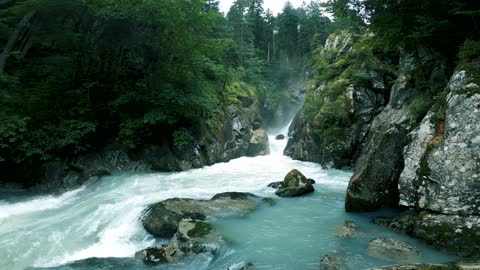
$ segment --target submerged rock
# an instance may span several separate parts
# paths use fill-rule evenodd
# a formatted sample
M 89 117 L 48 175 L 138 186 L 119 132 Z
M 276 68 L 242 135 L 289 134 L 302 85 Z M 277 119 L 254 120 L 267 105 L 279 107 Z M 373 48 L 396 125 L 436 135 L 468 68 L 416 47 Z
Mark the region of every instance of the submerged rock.
M 351 221 L 345 221 L 342 227 L 338 233 L 337 232 L 337 237 L 344 238 L 349 238 L 355 236 L 359 231 L 360 227 L 355 223 Z
M 271 187 L 272 188 L 277 189 L 281 187 L 283 183 L 283 181 L 279 181 L 277 182 L 273 182 L 267 185 L 267 187 Z
M 145 229 L 151 234 L 158 237 L 168 238 L 173 236 L 176 231 L 181 220 L 185 219 L 204 220 L 208 217 L 217 216 L 244 215 L 254 210 L 264 203 L 269 204 L 260 198 L 250 193 L 228 192 L 215 195 L 211 200 L 177 199 L 179 198 L 170 199 L 154 204 L 148 207 L 145 212 L 142 219 L 142 223 Z
M 281 186 L 277 191 L 276 194 L 281 197 L 294 197 L 304 195 L 313 192 L 314 188 L 311 182 L 298 170 L 294 169 L 287 174 Z
M 323 256 L 320 260 L 320 270 L 341 270 L 341 269 L 337 252 L 332 252 L 328 254 Z
M 178 229 L 168 245 L 164 245 L 160 247 L 148 248 L 144 250 L 140 251 L 135 254 L 135 258 L 140 259 L 146 264 L 152 264 L 169 263 L 177 261 L 189 255 L 196 254 L 204 254 L 208 256 L 214 256 L 223 241 L 220 235 L 214 231 L 212 225 L 201 221 L 189 220 L 183 220 L 178 224 Z
M 406 242 L 389 238 L 384 237 L 380 237 L 372 240 L 368 243 L 368 254 L 369 256 L 389 261 L 398 262 L 410 261 L 410 260 L 418 258 L 420 256 L 420 252 L 416 248 L 410 244 Z
M 284 140 L 285 139 L 285 135 L 281 134 L 277 135 L 275 139 L 278 140 Z

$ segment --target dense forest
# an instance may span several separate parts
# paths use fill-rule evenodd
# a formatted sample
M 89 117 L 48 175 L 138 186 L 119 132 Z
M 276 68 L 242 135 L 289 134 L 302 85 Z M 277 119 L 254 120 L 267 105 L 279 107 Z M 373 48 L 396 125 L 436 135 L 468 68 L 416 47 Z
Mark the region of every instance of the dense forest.
M 220 14 L 217 1 L 132 1 L 3 0 L 0 4 L 0 40 L 2 47 L 0 58 L 0 167 L 15 171 L 12 175 L 22 175 L 27 182 L 42 175 L 37 170 L 44 162 L 82 153 L 111 142 L 121 143 L 133 149 L 143 144 L 166 140 L 179 149 L 188 145 L 205 129 L 213 129 L 224 113 L 226 105 L 237 102 L 238 94 L 253 93 L 258 98 L 265 115 L 272 114 L 288 92 L 289 84 L 304 77 L 313 85 L 343 73 L 346 85 L 353 81 L 369 83 L 364 67 L 381 65 L 383 70 L 394 74 L 398 68 L 398 56 L 402 50 L 413 50 L 422 46 L 431 47 L 447 59 L 447 68 L 451 74 L 458 64 L 478 71 L 479 40 L 479 2 L 471 0 L 420 1 L 332 0 L 326 3 L 312 2 L 296 9 L 288 2 L 281 13 L 276 16 L 263 8 L 263 0 L 237 0 L 227 14 Z M 304 110 L 309 121 L 321 121 L 323 128 L 316 133 L 325 142 L 339 145 L 343 127 L 351 125 L 351 117 L 340 99 L 322 112 L 323 116 L 319 120 L 315 109 L 322 106 L 322 98 L 308 100 Z M 347 31 L 355 41 L 361 39 L 357 49 L 340 62 L 321 51 L 328 36 L 335 31 Z M 424 98 L 413 104 L 422 115 L 443 91 L 437 86 L 425 83 L 417 88 Z M 338 97 L 343 85 L 324 94 Z M 323 13 L 324 7 L 335 16 L 334 23 Z M 391 63 L 378 61 L 389 58 Z
M 5 269 L 201 269 L 223 270 L 280 269 L 480 269 L 480 0 L 313 0 L 298 7 L 287 1 L 280 13 L 274 15 L 264 0 L 234 0 L 228 12 L 220 12 L 221 0 L 0 0 L 0 223 L 0 268 Z
M 287 91 L 289 82 L 303 76 L 303 65 L 315 47 L 322 46 L 331 30 L 331 21 L 322 14 L 319 4 L 313 2 L 296 9 L 288 3 L 276 18 L 270 11 L 263 10 L 263 0 L 237 0 L 226 16 L 219 12 L 218 1 L 186 0 L 139 1 L 133 0 L 109 1 L 33 0 L 22 1 L 8 0 L 0 2 L 0 42 L 2 50 L 0 57 L 0 167 L 15 171 L 29 181 L 42 175 L 35 169 L 45 162 L 81 153 L 110 142 L 116 142 L 135 148 L 143 144 L 167 139 L 179 149 L 189 144 L 203 128 L 212 128 L 224 113 L 225 104 L 238 102 L 237 95 L 242 92 L 254 92 L 267 112 L 273 111 Z

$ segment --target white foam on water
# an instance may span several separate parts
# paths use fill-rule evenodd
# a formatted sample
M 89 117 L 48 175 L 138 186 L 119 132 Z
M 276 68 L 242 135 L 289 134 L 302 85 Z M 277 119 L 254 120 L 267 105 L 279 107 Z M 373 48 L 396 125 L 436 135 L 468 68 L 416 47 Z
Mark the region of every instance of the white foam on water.
M 0 202 L 0 220 L 9 217 L 27 214 L 34 212 L 38 212 L 50 209 L 54 209 L 60 207 L 66 203 L 71 199 L 79 192 L 85 188 L 80 188 L 80 189 L 72 191 L 65 193 L 58 197 L 52 196 L 46 196 L 23 202 L 13 203 Z
M 270 133 L 271 155 L 251 158 L 245 157 L 203 168 L 178 173 L 126 174 L 106 177 L 94 185 L 69 192 L 57 197 L 53 196 L 42 197 L 15 203 L 0 203 L 0 269 L 19 270 L 29 266 L 42 267 L 49 267 L 92 257 L 132 257 L 136 251 L 153 245 L 156 241 L 144 231 L 139 220 L 143 210 L 150 204 L 174 197 L 200 199 L 208 199 L 218 193 L 230 191 L 249 192 L 262 196 L 273 197 L 275 190 L 266 187 L 270 182 L 281 181 L 287 172 L 295 168 L 300 170 L 307 176 L 316 180 L 317 184 L 344 191 L 348 183 L 350 172 L 332 171 L 325 171 L 317 164 L 295 161 L 282 155 L 288 140 L 278 140 Z M 281 131 L 286 134 L 286 128 Z

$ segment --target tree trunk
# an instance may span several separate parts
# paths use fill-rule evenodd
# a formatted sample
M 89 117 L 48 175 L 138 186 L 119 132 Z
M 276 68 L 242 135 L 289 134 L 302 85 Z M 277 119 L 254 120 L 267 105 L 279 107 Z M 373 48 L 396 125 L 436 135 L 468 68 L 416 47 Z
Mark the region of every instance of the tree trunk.
M 13 49 L 23 29 L 28 26 L 29 23 L 35 14 L 35 11 L 30 11 L 25 15 L 9 38 L 9 39 L 2 52 L 0 55 L 0 74 L 3 74 L 7 59 L 10 56 Z

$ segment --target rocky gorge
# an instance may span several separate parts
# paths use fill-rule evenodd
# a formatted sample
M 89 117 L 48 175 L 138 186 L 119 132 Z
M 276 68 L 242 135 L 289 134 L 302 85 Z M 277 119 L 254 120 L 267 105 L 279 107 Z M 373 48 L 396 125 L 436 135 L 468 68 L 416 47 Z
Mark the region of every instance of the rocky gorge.
M 332 55 L 327 67 L 335 68 L 347 61 L 348 65 L 340 72 L 327 79 L 315 80 L 309 90 L 304 107 L 294 120 L 289 133 L 290 140 L 284 153 L 295 159 L 318 162 L 326 167 L 340 168 L 351 167 L 354 172 L 347 190 L 345 209 L 349 212 L 369 212 L 385 208 L 397 208 L 408 211 L 395 218 L 375 222 L 408 234 L 440 249 L 466 256 L 478 256 L 480 235 L 479 209 L 480 195 L 479 177 L 480 173 L 480 86 L 476 83 L 478 75 L 460 65 L 449 71 L 445 59 L 433 49 L 418 47 L 413 50 L 401 52 L 397 59 L 381 54 L 369 54 L 370 60 L 364 58 L 359 64 L 354 58 L 365 49 L 364 42 L 374 36 L 357 36 L 344 32 L 331 35 L 321 55 Z M 355 79 L 356 74 L 348 71 L 357 68 L 363 68 L 365 77 L 360 80 Z M 333 107 L 337 114 L 345 114 L 344 119 L 332 118 L 328 113 Z M 399 68 L 396 73 L 381 63 L 398 63 Z M 378 65 L 370 65 L 371 60 Z
M 225 108 L 225 112 L 221 118 L 216 119 L 216 127 L 212 129 L 205 129 L 198 132 L 198 136 L 194 137 L 186 146 L 179 150 L 171 140 L 162 139 L 157 143 L 147 144 L 135 149 L 119 144 L 111 144 L 101 147 L 95 151 L 74 156 L 62 160 L 47 162 L 40 167 L 42 177 L 34 188 L 36 190 L 50 192 L 63 192 L 97 181 L 100 177 L 123 171 L 143 172 L 156 171 L 173 172 L 199 168 L 221 162 L 226 162 L 239 157 L 248 156 L 268 155 L 270 153 L 268 135 L 264 129 L 265 125 L 260 112 L 260 104 L 256 96 L 246 92 L 241 95 L 237 96 L 235 101 Z

